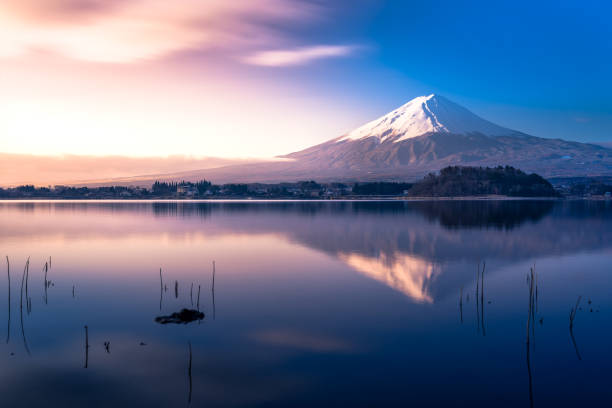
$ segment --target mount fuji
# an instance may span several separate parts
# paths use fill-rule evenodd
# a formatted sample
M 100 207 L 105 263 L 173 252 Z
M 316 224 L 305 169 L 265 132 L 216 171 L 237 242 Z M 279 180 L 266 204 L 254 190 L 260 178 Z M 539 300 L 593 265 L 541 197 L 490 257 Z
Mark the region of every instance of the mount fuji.
M 527 172 L 535 172 L 545 177 L 612 176 L 612 149 L 599 145 L 536 137 L 496 125 L 478 116 L 467 109 L 441 96 L 432 94 L 415 98 L 389 113 L 341 136 L 309 148 L 279 157 L 274 161 L 235 165 L 203 170 L 163 175 L 155 179 L 178 180 L 193 180 L 205 178 L 216 183 L 237 182 L 278 182 L 311 179 L 319 181 L 368 181 L 377 180 L 412 181 L 450 165 L 481 166 L 513 166 Z
M 536 172 L 546 177 L 561 176 L 612 174 L 612 150 L 598 145 L 535 137 L 491 123 L 442 96 L 430 95 L 415 98 L 399 108 L 344 135 L 319 145 L 284 156 L 305 167 L 312 166 L 332 173 L 358 176 L 368 179 L 406 179 L 417 177 L 450 165 L 488 166 L 509 165 L 531 172 Z

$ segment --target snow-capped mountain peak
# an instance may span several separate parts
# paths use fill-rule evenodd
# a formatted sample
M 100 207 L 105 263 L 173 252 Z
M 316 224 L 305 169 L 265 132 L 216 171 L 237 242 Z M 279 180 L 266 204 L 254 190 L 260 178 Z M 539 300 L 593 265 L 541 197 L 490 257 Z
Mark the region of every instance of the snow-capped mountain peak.
M 430 95 L 417 97 L 397 109 L 348 133 L 337 141 L 364 139 L 362 138 L 376 137 L 382 142 L 389 140 L 397 142 L 416 137 L 429 133 L 439 133 L 466 134 L 475 132 L 490 136 L 499 136 L 517 133 L 511 130 L 501 127 L 483 119 L 464 108 L 439 95 L 432 94 Z

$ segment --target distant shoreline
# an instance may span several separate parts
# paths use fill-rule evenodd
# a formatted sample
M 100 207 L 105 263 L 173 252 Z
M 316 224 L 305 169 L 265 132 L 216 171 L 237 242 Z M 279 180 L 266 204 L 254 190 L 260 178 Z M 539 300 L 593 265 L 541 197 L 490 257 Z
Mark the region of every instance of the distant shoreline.
M 502 196 L 471 196 L 449 197 L 422 197 L 382 196 L 380 197 L 351 197 L 327 199 L 313 198 L 270 198 L 266 199 L 256 198 L 223 198 L 201 199 L 179 198 L 126 199 L 112 198 L 114 199 L 94 198 L 81 199 L 75 198 L 28 198 L 0 199 L 0 203 L 23 202 L 115 202 L 119 203 L 136 202 L 165 202 L 169 203 L 176 202 L 204 203 L 219 202 L 413 202 L 436 201 L 611 201 L 603 197 L 524 197 Z

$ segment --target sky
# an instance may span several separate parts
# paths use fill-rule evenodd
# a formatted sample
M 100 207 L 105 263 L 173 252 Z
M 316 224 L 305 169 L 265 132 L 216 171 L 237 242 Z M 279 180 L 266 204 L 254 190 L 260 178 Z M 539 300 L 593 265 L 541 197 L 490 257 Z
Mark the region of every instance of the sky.
M 421 95 L 439 93 L 493 122 L 537 136 L 593 142 L 612 141 L 612 25 L 607 21 L 612 5 L 603 1 L 419 1 L 341 0 L 329 1 L 285 0 L 185 0 L 178 2 L 157 0 L 4 0 L 0 5 L 0 153 L 51 155 L 193 156 L 198 157 L 264 158 L 288 153 L 337 137 Z

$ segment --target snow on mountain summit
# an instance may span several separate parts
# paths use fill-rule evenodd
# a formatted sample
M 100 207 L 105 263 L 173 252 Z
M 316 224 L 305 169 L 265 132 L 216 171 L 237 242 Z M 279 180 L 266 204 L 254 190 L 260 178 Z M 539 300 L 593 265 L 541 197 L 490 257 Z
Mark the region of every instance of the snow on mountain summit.
M 397 142 L 423 135 L 429 133 L 439 133 L 466 134 L 475 132 L 490 136 L 510 135 L 517 132 L 499 126 L 483 119 L 466 109 L 439 95 L 432 94 L 427 96 L 421 96 L 413 99 L 407 103 L 391 112 L 354 130 L 342 137 L 337 141 L 356 140 L 371 137 L 376 137 L 382 142 L 389 140 Z

